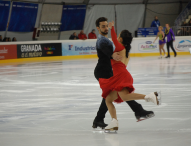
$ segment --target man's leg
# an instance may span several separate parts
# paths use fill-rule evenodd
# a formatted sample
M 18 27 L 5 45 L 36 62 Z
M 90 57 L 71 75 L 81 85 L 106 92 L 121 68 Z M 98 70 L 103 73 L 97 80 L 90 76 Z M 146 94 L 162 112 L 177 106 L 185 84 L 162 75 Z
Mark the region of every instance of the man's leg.
M 102 127 L 103 128 L 107 126 L 108 125 L 104 123 L 104 121 L 105 115 L 108 110 L 108 109 L 106 105 L 105 100 L 103 97 L 101 104 L 97 113 L 97 115 L 94 120 L 92 128 L 93 126 L 93 128 Z
M 154 112 L 152 111 L 147 111 L 143 109 L 142 105 L 133 100 L 134 101 L 126 101 L 127 105 L 128 104 L 135 114 L 136 119 L 139 120 L 142 118 L 146 119 L 145 118 L 153 117 L 154 116 Z
M 173 41 L 171 41 L 170 44 L 171 49 L 173 50 L 175 58 L 177 55 L 177 54 L 173 46 Z
M 168 53 L 167 57 L 170 57 L 170 53 L 169 46 L 169 42 L 167 42 L 167 49 Z
M 126 101 L 126 102 L 135 113 L 138 112 L 142 111 L 143 110 L 142 105 L 133 100 L 131 101 Z

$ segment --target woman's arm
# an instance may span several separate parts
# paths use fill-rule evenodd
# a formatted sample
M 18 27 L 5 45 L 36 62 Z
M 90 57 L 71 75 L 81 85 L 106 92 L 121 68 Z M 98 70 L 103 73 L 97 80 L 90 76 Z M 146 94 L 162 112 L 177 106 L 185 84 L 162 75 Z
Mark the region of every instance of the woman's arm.
M 158 38 L 158 32 L 157 35 L 154 41 L 153 42 L 154 44 L 155 42 Z
M 110 22 L 109 21 L 109 26 L 108 26 L 111 30 L 111 34 L 112 40 L 115 46 L 115 52 L 117 52 L 122 51 L 125 47 L 120 43 L 119 42 L 117 39 L 117 37 L 114 27 L 114 21 Z

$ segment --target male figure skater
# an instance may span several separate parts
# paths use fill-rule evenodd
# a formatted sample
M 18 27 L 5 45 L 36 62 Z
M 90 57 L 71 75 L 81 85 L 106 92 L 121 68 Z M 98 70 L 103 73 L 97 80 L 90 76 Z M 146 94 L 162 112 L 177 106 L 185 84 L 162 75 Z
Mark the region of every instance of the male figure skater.
M 119 54 L 118 56 L 118 52 L 114 53 L 113 54 L 114 48 L 113 43 L 107 38 L 108 30 L 108 25 L 107 18 L 103 17 L 101 17 L 96 20 L 96 28 L 98 29 L 99 33 L 99 35 L 96 44 L 97 54 L 99 59 L 96 67 L 94 71 L 95 78 L 99 81 L 99 78 L 103 78 L 107 79 L 113 76 L 113 73 L 110 59 L 113 59 L 117 61 L 121 61 L 123 59 L 122 58 Z M 151 111 L 147 111 L 142 108 L 141 104 L 140 104 L 135 101 L 128 101 L 126 102 L 130 107 L 133 111 L 134 111 L 136 119 L 139 121 L 143 118 L 143 119 L 150 118 L 154 116 L 154 113 Z M 108 110 L 105 101 L 105 99 L 103 98 L 100 106 L 96 116 L 93 122 L 93 126 L 91 127 L 95 128 L 99 127 L 104 128 L 108 125 L 104 123 L 104 121 L 105 115 Z

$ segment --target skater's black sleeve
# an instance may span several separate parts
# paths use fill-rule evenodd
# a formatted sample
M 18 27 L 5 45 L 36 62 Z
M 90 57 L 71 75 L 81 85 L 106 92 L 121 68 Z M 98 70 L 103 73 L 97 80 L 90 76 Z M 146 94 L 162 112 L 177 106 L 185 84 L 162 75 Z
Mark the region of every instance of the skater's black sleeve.
M 111 59 L 112 59 L 113 49 L 113 45 L 111 41 L 106 38 L 102 38 L 99 43 L 99 45 L 98 49 L 100 49 L 105 55 Z

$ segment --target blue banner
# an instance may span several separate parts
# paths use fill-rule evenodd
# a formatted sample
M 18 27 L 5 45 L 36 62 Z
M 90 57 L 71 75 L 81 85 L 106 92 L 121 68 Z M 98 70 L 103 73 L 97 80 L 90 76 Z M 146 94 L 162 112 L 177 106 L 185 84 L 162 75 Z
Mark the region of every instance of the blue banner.
M 61 31 L 74 30 L 82 30 L 83 28 L 85 18 L 86 10 L 86 6 L 84 5 L 64 5 L 63 8 L 62 18 L 61 23 L 62 21 L 61 30 Z
M 10 1 L 0 1 L 0 31 L 5 31 L 7 26 L 7 24 L 9 13 L 10 5 Z
M 35 26 L 37 14 L 38 8 L 38 4 L 27 3 L 17 2 L 13 2 L 12 11 L 9 27 L 8 31 L 25 32 L 32 32 Z

